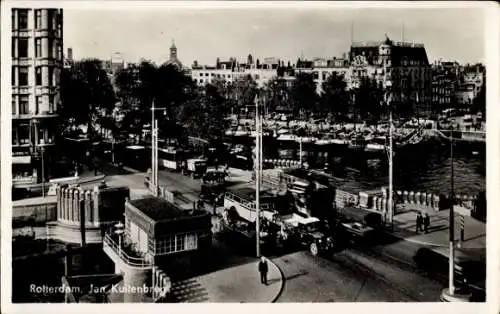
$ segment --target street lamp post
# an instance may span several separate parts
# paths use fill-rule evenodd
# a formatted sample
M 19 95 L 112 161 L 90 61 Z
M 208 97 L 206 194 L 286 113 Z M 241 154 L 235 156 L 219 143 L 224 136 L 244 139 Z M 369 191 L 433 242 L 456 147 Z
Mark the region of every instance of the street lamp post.
M 151 110 L 152 114 L 151 123 L 151 134 L 152 138 L 151 142 L 152 160 L 151 170 L 150 185 L 153 195 L 156 196 L 158 195 L 158 122 L 155 118 L 155 110 L 161 110 L 166 111 L 166 108 L 156 108 L 153 100 Z
M 119 251 L 118 251 L 120 258 L 122 255 L 122 237 L 124 232 L 123 227 L 124 229 L 124 225 L 120 222 L 118 222 L 115 226 L 116 230 L 114 231 L 118 236 L 118 242 L 119 240 L 118 247 Z
M 42 167 L 41 171 L 42 181 L 42 195 L 44 199 L 45 197 L 45 180 L 44 163 L 44 157 L 45 149 L 42 145 L 40 149 L 41 157 Z
M 452 297 L 455 293 L 454 280 L 454 274 L 455 254 L 454 249 L 455 251 L 454 242 L 455 244 L 454 219 L 454 172 L 453 139 L 453 126 L 451 127 L 450 146 L 451 172 L 451 180 L 450 184 L 451 192 L 450 190 L 451 202 L 449 216 L 449 248 L 450 252 L 449 257 L 449 293 Z
M 256 209 L 256 253 L 257 257 L 260 257 L 260 195 L 261 175 L 260 171 L 261 167 L 261 142 L 262 138 L 261 133 L 261 124 L 259 110 L 258 98 L 256 97 L 255 101 L 256 111 L 255 123 L 256 125 L 255 129 L 256 131 L 256 145 L 254 163 L 255 174 L 256 184 L 256 197 L 255 201 Z
M 393 204 L 393 126 L 392 109 L 390 96 L 390 92 L 392 85 L 392 81 L 387 79 L 387 70 L 385 62 L 384 64 L 384 79 L 383 77 L 384 85 L 384 103 L 388 106 L 389 114 L 389 149 L 388 153 L 389 169 L 389 183 L 387 205 L 387 209 L 384 208 L 384 222 L 387 226 L 387 216 L 389 216 L 389 222 L 392 230 L 393 226 L 394 207 Z

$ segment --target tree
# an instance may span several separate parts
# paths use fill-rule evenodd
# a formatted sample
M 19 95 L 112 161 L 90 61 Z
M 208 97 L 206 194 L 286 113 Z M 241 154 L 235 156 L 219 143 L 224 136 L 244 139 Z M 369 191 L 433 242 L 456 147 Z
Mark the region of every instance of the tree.
M 293 105 L 294 114 L 297 114 L 301 111 L 311 111 L 315 108 L 317 101 L 318 96 L 316 92 L 316 83 L 314 82 L 312 74 L 308 73 L 297 73 L 294 83 L 291 89 L 291 101 Z
M 334 71 L 322 84 L 322 90 L 320 102 L 320 111 L 324 113 L 334 113 L 338 117 L 344 117 L 348 114 L 349 106 L 349 95 L 347 91 L 347 85 L 344 80 L 343 76 L 339 75 Z
M 242 108 L 246 108 L 246 107 L 254 105 L 255 96 L 257 95 L 258 89 L 257 84 L 253 78 L 249 75 L 237 78 L 234 82 L 234 87 L 236 103 L 236 110 L 238 115 Z
M 109 78 L 106 72 L 102 67 L 101 61 L 96 59 L 87 59 L 76 63 L 69 69 L 64 69 L 61 74 L 61 100 L 62 104 L 61 113 L 62 119 L 70 124 L 77 125 L 87 124 L 87 133 L 91 138 L 95 133 L 95 125 L 98 121 L 100 117 L 109 114 L 114 107 L 116 99 L 114 91 Z
M 289 98 L 289 91 L 286 85 L 286 82 L 283 78 L 276 77 L 266 82 L 264 89 L 267 101 L 266 105 L 270 111 L 275 111 L 279 107 L 286 106 Z
M 362 118 L 366 118 L 371 117 L 375 119 L 380 118 L 380 114 L 383 112 L 383 108 L 384 92 L 382 86 L 374 79 L 367 77 L 363 77 L 358 88 L 354 91 L 355 99 L 355 105 L 357 110 Z
M 473 110 L 476 112 L 482 112 L 483 116 L 486 117 L 485 113 L 486 111 L 486 85 L 484 82 L 483 85 L 480 90 L 478 94 L 474 100 L 473 105 Z

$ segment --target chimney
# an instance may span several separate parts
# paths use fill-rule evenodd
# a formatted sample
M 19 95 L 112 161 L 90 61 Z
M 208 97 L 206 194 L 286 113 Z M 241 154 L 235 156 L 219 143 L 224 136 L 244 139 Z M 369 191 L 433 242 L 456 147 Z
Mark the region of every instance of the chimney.
M 67 59 L 68 61 L 72 61 L 73 59 L 72 48 L 68 48 L 67 51 Z

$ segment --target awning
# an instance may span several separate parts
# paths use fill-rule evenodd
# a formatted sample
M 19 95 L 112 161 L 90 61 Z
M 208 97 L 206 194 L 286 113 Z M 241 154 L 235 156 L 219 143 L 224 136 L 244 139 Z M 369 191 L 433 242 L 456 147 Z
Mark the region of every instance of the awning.
M 13 156 L 12 159 L 12 164 L 30 164 L 31 162 L 31 156 Z

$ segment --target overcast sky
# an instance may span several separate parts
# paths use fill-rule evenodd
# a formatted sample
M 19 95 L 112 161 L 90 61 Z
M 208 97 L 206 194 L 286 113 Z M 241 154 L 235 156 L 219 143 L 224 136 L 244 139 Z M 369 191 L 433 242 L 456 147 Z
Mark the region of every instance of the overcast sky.
M 206 9 L 202 10 L 157 8 L 126 10 L 89 10 L 64 8 L 64 47 L 73 47 L 73 54 L 76 59 L 91 57 L 109 59 L 113 52 L 121 52 L 126 60 L 134 61 L 144 58 L 160 63 L 167 60 L 172 39 L 177 44 L 179 60 L 189 67 L 195 59 L 202 64 L 214 64 L 217 56 L 223 60 L 233 56 L 243 61 L 250 52 L 255 58 L 277 57 L 294 62 L 302 53 L 306 58 L 340 56 L 349 50 L 351 39 L 351 24 L 354 23 L 354 41 L 383 40 L 386 33 L 392 39 L 401 41 L 403 21 L 405 40 L 424 43 L 430 62 L 439 59 L 465 62 L 484 62 L 485 57 L 484 38 L 484 9 L 477 8 L 453 9 L 407 9 L 368 8 L 362 9 L 330 8 L 312 9 L 298 8 Z

